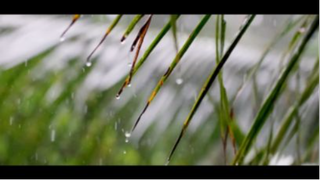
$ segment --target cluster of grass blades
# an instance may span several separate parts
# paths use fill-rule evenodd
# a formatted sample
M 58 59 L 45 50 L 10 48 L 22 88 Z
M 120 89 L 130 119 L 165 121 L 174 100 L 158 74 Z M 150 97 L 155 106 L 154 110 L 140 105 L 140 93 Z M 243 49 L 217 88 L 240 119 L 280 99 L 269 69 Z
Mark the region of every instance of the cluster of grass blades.
M 219 114 L 220 130 L 224 154 L 225 164 L 227 164 L 226 150 L 228 135 L 231 138 L 235 156 L 232 164 L 242 164 L 245 157 L 252 145 L 254 139 L 255 139 L 272 110 L 273 105 L 280 94 L 285 82 L 295 65 L 298 61 L 312 35 L 318 27 L 317 20 L 318 16 L 309 29 L 301 43 L 274 87 L 260 109 L 249 132 L 245 138 L 236 138 L 234 132 L 239 132 L 239 128 L 233 121 L 233 105 L 241 91 L 248 82 L 256 73 L 267 55 L 279 40 L 285 36 L 304 19 L 300 29 L 306 29 L 309 24 L 308 20 L 313 17 L 307 16 L 303 16 L 295 21 L 289 21 L 284 29 L 276 35 L 274 39 L 266 48 L 258 62 L 251 69 L 248 73 L 245 80 L 240 86 L 235 95 L 231 100 L 232 104 L 230 106 L 225 86 L 223 81 L 222 68 L 236 46 L 254 19 L 255 15 L 248 16 L 245 20 L 235 38 L 224 54 L 224 46 L 226 27 L 226 23 L 223 15 L 217 15 L 216 22 L 216 35 L 215 37 L 216 57 L 215 57 L 217 65 L 203 86 L 190 112 L 183 125 L 181 132 L 168 157 L 167 163 L 169 163 L 192 118 L 217 76 L 220 88 L 220 108 Z M 131 47 L 130 52 L 135 49 L 136 44 L 139 44 L 128 76 L 121 87 L 116 97 L 119 98 L 123 90 L 126 86 L 130 86 L 131 79 L 167 32 L 172 28 L 174 42 L 177 53 L 169 68 L 159 81 L 150 96 L 145 107 L 132 127 L 131 133 L 133 132 L 145 112 L 161 88 L 201 30 L 208 21 L 211 15 L 205 15 L 190 35 L 180 50 L 178 43 L 176 22 L 180 15 L 171 15 L 170 20 L 163 28 L 158 35 L 153 41 L 136 65 L 140 50 L 145 36 L 151 23 L 152 15 L 149 15 L 148 19 L 141 28 L 136 37 Z M 318 74 L 314 74 L 312 82 L 302 95 L 300 100 L 292 107 L 286 116 L 282 126 L 274 141 L 269 141 L 267 149 L 267 158 L 269 153 L 274 154 L 279 145 L 293 118 L 299 108 L 310 94 L 315 87 L 317 80 Z M 281 65 L 290 52 L 293 51 L 302 35 L 302 33 L 299 29 L 294 35 L 288 47 L 281 57 Z M 145 15 L 136 15 L 130 23 L 120 41 L 123 43 L 137 24 Z M 115 19 L 98 45 L 88 57 L 88 62 L 93 54 L 120 20 L 122 15 L 118 15 Z M 63 37 L 68 29 L 75 23 L 80 16 L 76 14 L 71 23 L 61 36 Z M 236 149 L 236 143 L 241 144 L 238 153 Z M 256 80 L 253 86 L 256 87 Z M 271 134 L 269 139 L 273 139 Z M 258 90 L 255 88 L 254 93 Z
M 13 122 L 31 128 L 26 138 L 35 139 L 26 151 L 11 161 L 2 161 L 3 154 L 7 156 L 14 156 L 18 151 L 13 149 L 5 150 L 4 146 L 0 148 L 0 163 L 17 163 L 22 156 L 33 157 L 28 162 L 36 165 L 38 156 L 48 157 L 52 163 L 60 163 L 70 154 L 74 154 L 73 158 L 65 160 L 65 164 L 97 164 L 102 162 L 111 164 L 115 162 L 124 163 L 137 163 L 148 164 L 152 161 L 150 157 L 133 149 L 123 151 L 123 145 L 114 140 L 117 136 L 119 125 L 127 122 L 120 122 L 117 117 L 122 116 L 120 111 L 115 113 L 119 116 L 112 115 L 109 121 L 115 124 L 114 128 L 107 126 L 106 122 L 101 120 L 106 107 L 111 107 L 106 103 L 112 101 L 111 97 L 119 99 L 125 88 L 131 86 L 131 81 L 150 55 L 171 29 L 174 46 L 176 53 L 170 65 L 160 78 L 150 95 L 144 107 L 134 123 L 131 127 L 131 131 L 125 132 L 123 128 L 121 134 L 125 133 L 127 144 L 128 139 L 135 130 L 147 109 L 152 103 L 172 73 L 183 64 L 183 57 L 197 38 L 206 25 L 210 23 L 211 14 L 203 15 L 184 43 L 179 46 L 178 31 L 178 20 L 183 16 L 179 14 L 171 15 L 167 21 L 144 51 L 139 55 L 155 15 L 141 14 L 134 16 L 119 39 L 119 43 L 125 43 L 136 27 L 141 24 L 130 47 L 130 52 L 135 51 L 130 68 L 119 90 L 116 86 L 108 90 L 98 91 L 89 96 L 86 102 L 85 113 L 81 115 L 67 112 L 68 108 L 77 109 L 69 104 L 79 86 L 94 67 L 94 55 L 121 20 L 126 15 L 120 14 L 113 19 L 102 38 L 87 57 L 85 69 L 79 62 L 80 57 L 74 58 L 64 70 L 76 68 L 69 68 L 74 64 L 82 70 L 63 87 L 63 91 L 50 103 L 42 98 L 50 91 L 52 84 L 60 84 L 68 76 L 68 72 L 48 73 L 43 77 L 47 80 L 40 79 L 34 82 L 26 75 L 30 69 L 34 68 L 51 50 L 44 52 L 37 57 L 32 58 L 27 67 L 22 64 L 6 71 L 0 71 L 0 79 L 8 88 L 0 88 L 0 105 L 4 106 L 4 102 L 16 101 L 16 94 L 23 94 L 23 86 L 27 89 L 26 94 L 21 101 L 31 103 L 31 105 L 22 102 L 22 111 L 13 116 L 15 109 L 12 105 L 0 110 L 1 118 L 11 120 L 7 122 L 1 122 L 2 127 L 10 127 Z M 296 137 L 297 147 L 304 143 L 306 147 L 306 153 L 301 154 L 297 148 L 297 155 L 296 164 L 300 164 L 314 159 L 314 148 L 319 136 L 319 127 L 312 129 L 304 142 L 299 135 L 303 119 L 300 112 L 302 108 L 314 93 L 319 84 L 319 57 L 314 65 L 314 69 L 310 73 L 302 91 L 297 91 L 294 104 L 290 105 L 283 117 L 278 120 L 274 117 L 270 118 L 276 103 L 286 89 L 289 79 L 294 73 L 299 77 L 299 61 L 303 56 L 308 44 L 318 28 L 319 17 L 310 15 L 302 16 L 297 19 L 289 19 L 265 48 L 257 62 L 246 72 L 244 80 L 232 96 L 228 92 L 224 79 L 227 75 L 224 70 L 226 62 L 230 61 L 230 57 L 237 48 L 255 20 L 256 15 L 247 15 L 230 44 L 226 47 L 227 31 L 229 27 L 224 15 L 215 15 L 215 28 L 211 36 L 216 38 L 212 42 L 215 46 L 215 52 L 211 59 L 215 61 L 214 67 L 202 86 L 182 126 L 181 131 L 172 133 L 177 138 L 168 154 L 158 153 L 157 157 L 166 158 L 166 164 L 170 163 L 187 134 L 188 127 L 207 95 L 213 105 L 216 117 L 209 121 L 202 130 L 209 131 L 212 124 L 216 126 L 212 133 L 216 140 L 220 138 L 222 151 L 221 162 L 234 165 L 253 164 L 270 165 L 270 159 L 277 154 L 281 154 L 291 141 Z M 292 37 L 286 49 L 281 52 L 280 65 L 281 74 L 265 98 L 259 96 L 259 83 L 256 78 L 259 71 L 266 58 L 281 40 L 293 33 Z M 238 125 L 235 103 L 241 96 L 244 88 L 252 82 L 255 99 L 257 103 L 257 112 L 250 130 L 246 132 Z M 245 160 L 250 152 L 255 150 L 255 141 L 268 121 L 271 125 L 266 145 L 256 150 L 256 154 L 247 163 Z M 63 132 L 72 132 L 71 138 L 64 141 L 62 147 L 55 147 L 51 144 L 46 142 L 49 136 L 52 144 L 62 137 Z M 61 35 L 59 40 L 64 41 L 67 32 L 80 19 L 82 15 L 76 14 Z M 56 148 L 63 156 L 47 154 L 46 147 L 36 148 L 41 142 L 51 148 Z M 23 131 L 9 129 L 7 137 L 16 138 L 23 136 Z M 113 157 L 111 150 L 106 148 L 114 145 L 116 148 L 112 151 L 119 151 L 121 155 L 125 153 L 130 161 L 117 155 Z M 213 88 L 216 79 L 220 97 L 212 97 L 209 93 Z M 40 93 L 29 97 L 27 92 L 37 88 Z M 73 121 L 71 126 L 64 126 L 70 118 L 79 119 L 83 121 Z M 228 143 L 229 139 L 232 146 L 232 155 L 228 154 Z M 50 124 L 50 133 L 45 136 L 40 136 L 48 131 L 47 124 Z M 280 121 L 280 126 L 274 128 L 274 121 Z M 130 109 L 130 105 L 125 105 L 121 111 Z M 7 140 L 0 137 L 0 146 Z M 204 131 L 197 139 L 207 136 Z M 24 121 L 16 121 L 16 119 L 26 119 L 30 122 Z M 73 148 L 66 148 L 68 144 L 72 144 Z M 207 142 L 207 150 L 211 142 Z M 188 163 L 188 159 L 180 162 Z M 313 123 L 318 123 L 316 117 Z M 5 131 L 0 125 L 0 131 Z M 183 147 L 181 151 L 189 147 Z M 262 98 L 266 99 L 261 103 Z M 133 104 L 138 103 L 132 100 Z M 39 130 L 35 131 L 36 126 Z
M 257 115 L 251 128 L 245 139 L 242 143 L 232 164 L 237 165 L 235 164 L 241 165 L 244 159 L 252 145 L 253 141 L 261 130 L 272 110 L 275 102 L 279 96 L 288 77 L 300 58 L 313 34 L 316 32 L 319 26 L 319 18 L 320 17 L 316 16 L 313 21 L 297 49 L 290 59 L 289 63 L 280 76 L 278 80 L 273 88 L 265 100 Z

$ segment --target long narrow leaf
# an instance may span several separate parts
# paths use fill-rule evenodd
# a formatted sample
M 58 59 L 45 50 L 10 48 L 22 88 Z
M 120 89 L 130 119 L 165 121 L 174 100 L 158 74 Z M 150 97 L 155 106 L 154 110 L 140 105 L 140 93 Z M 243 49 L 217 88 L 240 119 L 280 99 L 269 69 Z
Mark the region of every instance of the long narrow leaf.
M 252 16 L 246 18 L 245 22 L 238 33 L 219 63 L 210 75 L 206 81 L 199 94 L 196 101 L 193 106 L 188 116 L 184 122 L 183 127 L 177 140 L 173 147 L 173 148 L 170 153 L 167 161 L 170 162 L 171 158 L 177 147 L 187 128 L 192 118 L 202 101 L 205 96 L 209 90 L 212 84 L 222 68 L 230 56 L 236 46 L 250 25 L 253 20 L 255 16 L 256 15 L 250 15 Z
M 69 30 L 76 22 L 80 17 L 82 15 L 78 14 L 75 14 L 73 17 L 73 18 L 70 24 L 63 32 L 60 37 L 60 41 L 64 41 L 65 35 Z
M 124 34 L 121 39 L 121 42 L 124 42 L 125 40 L 129 35 L 136 25 L 141 19 L 144 15 L 145 14 L 140 14 L 142 15 L 136 15 L 131 22 L 127 28 Z
M 122 16 L 121 14 L 117 16 L 113 21 L 107 30 L 103 37 L 100 41 L 99 43 L 90 54 L 87 58 L 87 63 L 89 63 L 89 64 L 86 64 L 90 66 L 90 60 L 92 56 L 95 52 L 101 45 L 105 40 L 106 38 L 110 33 L 113 29 L 118 23 L 120 20 Z
M 142 27 L 142 31 L 140 35 L 139 36 L 139 41 L 137 50 L 131 67 L 129 75 L 129 84 L 130 84 L 133 74 L 133 72 L 136 62 L 138 58 L 139 54 L 141 48 L 146 34 L 151 23 L 152 16 L 151 14 L 147 21 L 145 25 Z

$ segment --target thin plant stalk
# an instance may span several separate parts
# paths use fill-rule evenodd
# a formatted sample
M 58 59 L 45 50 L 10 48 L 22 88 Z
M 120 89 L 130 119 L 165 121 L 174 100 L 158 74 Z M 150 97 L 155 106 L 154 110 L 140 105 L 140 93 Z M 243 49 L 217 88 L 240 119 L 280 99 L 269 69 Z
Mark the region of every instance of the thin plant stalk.
M 95 52 L 102 44 L 105 40 L 106 38 L 111 32 L 118 23 L 120 20 L 122 16 L 122 14 L 118 15 L 117 16 L 113 21 L 107 30 L 103 37 L 100 41 L 99 43 L 89 55 L 87 58 L 87 62 L 90 62 L 90 60 L 92 56 Z

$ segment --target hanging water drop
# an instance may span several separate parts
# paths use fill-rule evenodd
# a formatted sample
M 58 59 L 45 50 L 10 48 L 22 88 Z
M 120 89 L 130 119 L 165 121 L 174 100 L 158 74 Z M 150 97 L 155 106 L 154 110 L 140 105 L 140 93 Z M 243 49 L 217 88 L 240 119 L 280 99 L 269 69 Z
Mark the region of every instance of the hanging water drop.
M 303 27 L 299 29 L 299 31 L 300 33 L 304 33 L 306 30 L 307 29 Z
M 65 37 L 63 36 L 61 37 L 60 38 L 60 42 L 63 42 L 65 39 Z
M 129 85 L 128 83 L 128 87 L 131 87 L 131 82 Z
M 92 64 L 89 60 L 86 64 L 87 67 L 90 67 Z
M 170 162 L 168 159 L 165 164 L 165 166 L 168 166 Z
M 128 62 L 128 66 L 131 67 L 132 65 L 132 63 L 130 62 Z
M 120 99 L 120 95 L 117 94 L 116 97 L 117 101 L 118 100 Z
M 178 84 L 179 85 L 183 83 L 183 79 L 182 78 L 178 78 L 177 80 L 176 78 L 176 84 Z
M 127 40 L 123 40 L 122 42 L 121 40 L 121 45 L 125 45 L 126 41 Z
M 127 139 L 126 137 L 125 142 L 128 143 L 129 141 L 128 137 Z
M 123 150 L 123 154 L 126 154 L 128 152 L 124 151 Z
M 127 138 L 131 137 L 131 133 L 127 132 L 125 134 L 126 139 Z

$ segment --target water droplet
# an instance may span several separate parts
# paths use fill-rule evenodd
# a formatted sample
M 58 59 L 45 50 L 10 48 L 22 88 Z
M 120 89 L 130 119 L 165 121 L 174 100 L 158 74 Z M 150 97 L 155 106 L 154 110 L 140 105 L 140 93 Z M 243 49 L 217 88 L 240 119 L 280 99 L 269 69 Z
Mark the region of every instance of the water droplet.
M 128 143 L 129 141 L 128 137 L 127 139 L 126 137 L 125 142 Z
M 60 38 L 60 42 L 63 42 L 65 39 L 65 37 L 63 36 L 61 37 Z
M 165 166 L 168 166 L 170 162 L 168 159 L 165 164 Z
M 89 60 L 86 64 L 87 67 L 90 67 L 92 64 Z
M 132 65 L 132 63 L 130 62 L 128 62 L 128 66 L 131 67 Z
M 123 40 L 122 42 L 121 40 L 121 45 L 125 45 L 126 41 L 127 40 Z
M 119 100 L 120 99 L 120 95 L 116 95 L 116 99 Z
M 127 137 L 128 139 L 131 135 L 131 133 L 127 132 L 125 134 L 126 139 Z
M 307 29 L 303 27 L 299 29 L 299 31 L 300 33 L 304 33 L 306 30 Z
M 179 78 L 177 79 L 176 80 L 176 84 L 180 85 L 181 84 L 183 83 L 183 79 Z
M 51 142 L 54 142 L 55 141 L 56 131 L 55 130 L 51 130 Z
M 123 154 L 126 154 L 128 152 L 124 151 L 123 150 Z
M 131 84 L 128 84 L 128 87 L 131 87 Z
M 277 21 L 275 20 L 273 20 L 273 26 L 277 26 Z

